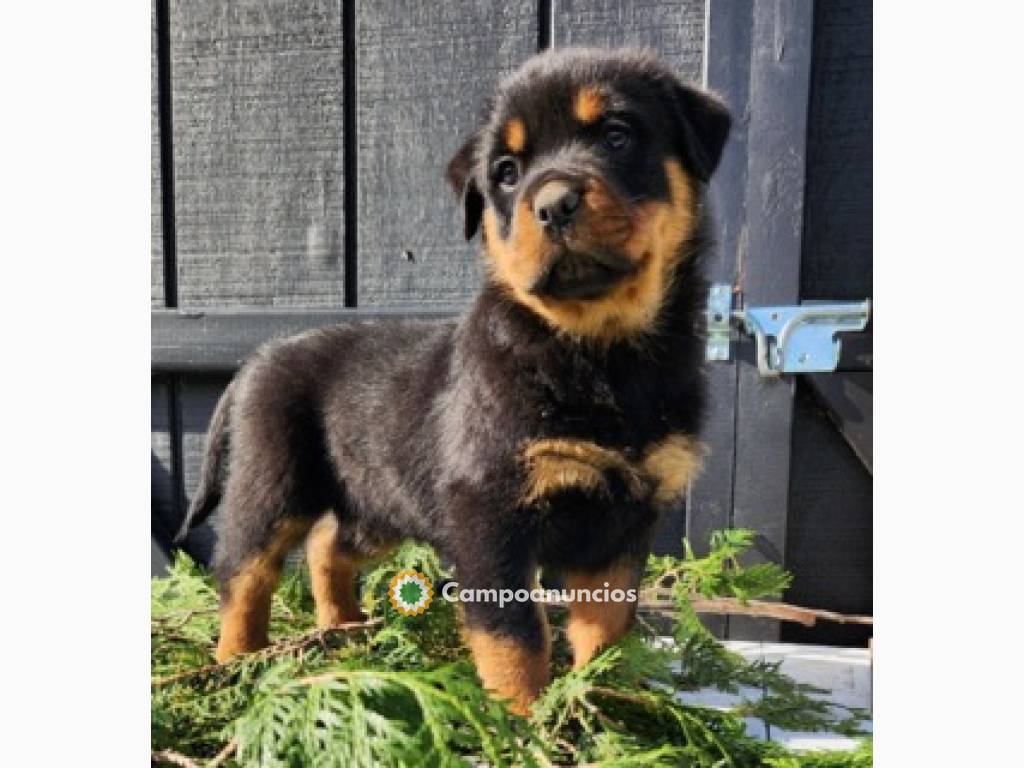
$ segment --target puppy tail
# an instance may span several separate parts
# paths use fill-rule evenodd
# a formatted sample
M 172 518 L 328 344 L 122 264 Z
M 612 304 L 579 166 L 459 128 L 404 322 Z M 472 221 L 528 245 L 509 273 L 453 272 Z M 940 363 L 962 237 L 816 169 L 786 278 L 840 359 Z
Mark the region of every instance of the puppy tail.
M 225 478 L 226 465 L 230 444 L 230 416 L 234 398 L 235 380 L 233 380 L 222 395 L 216 406 L 208 429 L 204 454 L 200 475 L 199 486 L 192 500 L 181 527 L 174 539 L 174 544 L 182 544 L 192 528 L 202 523 L 213 511 L 221 500 Z

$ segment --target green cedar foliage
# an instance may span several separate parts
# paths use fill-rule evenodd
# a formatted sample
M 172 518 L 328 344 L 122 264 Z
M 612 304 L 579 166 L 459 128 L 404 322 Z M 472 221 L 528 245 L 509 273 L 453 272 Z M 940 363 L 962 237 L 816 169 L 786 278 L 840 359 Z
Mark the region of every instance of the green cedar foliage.
M 207 574 L 183 553 L 178 555 L 167 577 L 152 580 L 152 689 L 151 742 L 154 755 L 167 749 L 203 765 L 231 742 L 234 748 L 224 766 L 537 766 L 591 764 L 606 766 L 767 766 L 771 768 L 848 768 L 872 765 L 870 738 L 852 753 L 797 753 L 747 737 L 742 717 L 753 716 L 789 730 L 830 730 L 856 734 L 864 714 L 828 704 L 825 691 L 788 679 L 775 664 L 747 661 L 723 647 L 702 625 L 689 604 L 692 597 L 728 596 L 742 600 L 781 596 L 791 577 L 771 563 L 743 568 L 738 559 L 754 543 L 751 531 L 731 530 L 714 533 L 709 556 L 698 558 L 684 541 L 684 557 L 651 557 L 644 587 L 671 594 L 675 610 L 668 633 L 644 623 L 581 670 L 573 670 L 561 627 L 564 616 L 553 610 L 554 643 L 553 678 L 526 720 L 510 714 L 482 690 L 459 634 L 455 607 L 436 594 L 446 574 L 433 549 L 408 542 L 363 578 L 363 609 L 380 622 L 360 631 L 315 632 L 313 603 L 304 569 L 288 569 L 272 603 L 271 648 L 218 667 L 212 658 L 218 630 L 217 593 Z M 435 600 L 424 614 L 408 618 L 394 611 L 385 594 L 390 578 L 401 569 L 416 569 L 435 584 Z M 680 702 L 676 693 L 709 686 L 733 692 L 750 685 L 766 692 L 764 699 L 727 712 Z M 654 634 L 673 634 L 674 642 L 667 648 Z

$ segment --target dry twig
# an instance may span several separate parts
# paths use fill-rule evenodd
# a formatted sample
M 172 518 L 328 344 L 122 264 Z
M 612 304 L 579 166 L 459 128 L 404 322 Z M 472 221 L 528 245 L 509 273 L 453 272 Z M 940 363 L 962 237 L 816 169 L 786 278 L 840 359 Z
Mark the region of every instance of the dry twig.
M 212 760 L 207 764 L 207 768 L 217 768 L 227 761 L 237 750 L 237 741 L 233 737 Z
M 154 763 L 161 763 L 179 766 L 182 768 L 202 768 L 199 763 L 187 756 L 169 749 L 166 749 L 151 753 L 151 761 Z

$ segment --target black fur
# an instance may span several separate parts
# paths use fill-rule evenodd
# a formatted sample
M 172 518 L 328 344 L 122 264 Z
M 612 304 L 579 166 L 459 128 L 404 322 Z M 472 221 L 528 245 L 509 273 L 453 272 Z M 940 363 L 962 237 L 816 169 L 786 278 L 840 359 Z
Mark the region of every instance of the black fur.
M 618 451 L 631 461 L 671 433 L 698 434 L 705 404 L 702 337 L 704 224 L 699 224 L 687 239 L 657 323 L 639 338 L 604 345 L 565 338 L 494 282 L 486 284 L 469 310 L 458 321 L 326 328 L 267 345 L 245 364 L 220 402 L 211 427 L 201 485 L 185 527 L 206 516 L 224 493 L 216 571 L 227 582 L 246 560 L 266 547 L 276 525 L 286 516 L 316 518 L 333 509 L 340 520 L 344 550 L 369 554 L 409 536 L 430 542 L 454 563 L 460 585 L 472 588 L 530 588 L 533 568 L 597 571 L 623 558 L 643 562 L 657 510 L 649 497 L 634 497 L 622 477 L 608 476 L 611 499 L 571 489 L 525 508 L 520 502 L 526 477 L 521 457 L 524 446 L 540 438 L 576 438 Z M 663 160 L 675 156 L 695 178 L 706 180 L 715 167 L 728 129 L 728 117 L 714 100 L 679 83 L 666 67 L 645 53 L 568 50 L 533 59 L 503 86 L 487 123 L 452 160 L 448 174 L 465 207 L 467 236 L 472 236 L 487 205 L 507 221 L 510 203 L 495 191 L 489 163 L 502 153 L 500 129 L 511 110 L 528 116 L 530 144 L 524 163 L 585 165 L 636 201 L 668 198 Z M 582 143 L 569 107 L 572 89 L 591 80 L 607 84 L 638 132 L 630 156 L 603 163 Z M 466 623 L 541 647 L 542 629 L 531 605 L 474 603 L 466 605 Z

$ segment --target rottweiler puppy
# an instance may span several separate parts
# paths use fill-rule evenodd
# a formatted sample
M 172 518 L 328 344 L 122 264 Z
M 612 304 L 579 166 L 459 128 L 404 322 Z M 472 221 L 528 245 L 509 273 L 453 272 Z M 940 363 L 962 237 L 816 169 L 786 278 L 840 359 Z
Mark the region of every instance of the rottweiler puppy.
M 560 573 L 566 588 L 634 588 L 639 581 L 657 515 L 678 501 L 702 459 L 698 436 L 705 399 L 702 338 L 705 287 L 700 264 L 706 246 L 703 191 L 719 160 L 731 123 L 726 109 L 712 95 L 680 82 L 669 67 L 646 51 L 565 49 L 538 54 L 503 82 L 482 124 L 450 162 L 447 175 L 463 206 L 466 238 L 481 230 L 487 278 L 474 302 L 458 321 L 331 327 L 268 343 L 246 362 L 222 396 L 210 424 L 201 480 L 182 531 L 206 517 L 223 499 L 216 568 L 223 589 L 218 660 L 266 646 L 270 600 L 286 554 L 305 539 L 319 624 L 327 626 L 361 618 L 354 586 L 359 564 L 410 536 L 430 543 L 452 562 L 462 589 L 532 589 L 541 568 Z M 548 680 L 550 642 L 544 611 L 537 603 L 463 603 L 464 632 L 483 684 L 523 713 Z M 566 631 L 578 666 L 629 630 L 635 604 L 579 602 L 571 606 Z

